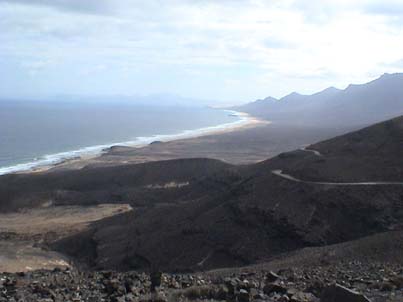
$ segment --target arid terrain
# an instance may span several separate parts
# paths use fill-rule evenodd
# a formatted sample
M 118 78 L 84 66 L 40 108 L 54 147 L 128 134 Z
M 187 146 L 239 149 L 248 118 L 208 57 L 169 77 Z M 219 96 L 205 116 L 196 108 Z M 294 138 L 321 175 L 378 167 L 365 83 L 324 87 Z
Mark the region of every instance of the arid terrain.
M 276 257 L 269 261 L 250 266 L 193 273 L 163 273 L 161 279 L 161 284 L 152 292 L 150 274 L 138 272 L 95 271 L 78 271 L 73 268 L 57 269 L 50 271 L 37 271 L 14 274 L 0 274 L 3 297 L 18 299 L 22 297 L 27 301 L 160 301 L 174 302 L 179 301 L 284 301 L 307 302 L 347 301 L 400 302 L 403 297 L 403 266 L 401 252 L 403 245 L 403 233 L 400 231 L 384 233 L 366 237 L 358 240 L 330 246 L 306 248 Z
M 138 163 L 91 163 L 84 167 L 57 168 L 41 172 L 7 175 L 0 177 L 2 270 L 28 272 L 3 277 L 3 297 L 29 296 L 56 301 L 67 299 L 98 299 L 102 297 L 108 301 L 167 301 L 207 300 L 252 301 L 402 301 L 402 290 L 403 206 L 402 141 L 403 116 L 317 143 L 301 145 L 294 151 L 284 152 L 267 160 L 259 161 L 257 154 L 253 164 L 236 165 L 215 159 L 198 158 L 176 159 Z M 142 150 L 112 149 L 105 157 L 134 156 L 158 146 L 158 154 L 166 143 L 155 143 Z M 158 270 L 165 272 L 161 287 L 154 293 L 150 292 L 150 280 L 147 273 Z M 45 286 L 38 287 L 34 280 L 41 280 Z M 57 268 L 54 272 L 34 270 Z M 182 142 L 171 142 L 171 147 Z
M 54 207 L 50 204 L 45 204 L 41 208 L 27 209 L 23 209 L 17 212 L 0 214 L 0 271 L 5 272 L 17 272 L 30 271 L 40 269 L 49 269 L 70 267 L 70 260 L 65 256 L 59 253 L 42 248 L 47 244 L 64 237 L 79 233 L 85 231 L 91 223 L 104 218 L 125 212 L 131 211 L 130 205 L 125 205 L 115 204 L 83 207 L 79 206 L 64 206 Z
M 403 302 L 403 0 L 146 0 L 0 0 L 0 302 Z

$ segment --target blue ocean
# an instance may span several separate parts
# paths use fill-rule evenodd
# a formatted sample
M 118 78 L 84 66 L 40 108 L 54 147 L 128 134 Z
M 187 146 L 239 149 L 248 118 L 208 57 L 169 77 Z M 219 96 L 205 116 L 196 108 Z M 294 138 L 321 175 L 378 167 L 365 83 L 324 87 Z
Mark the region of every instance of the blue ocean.
M 91 102 L 19 101 L 0 101 L 0 175 L 57 163 L 69 158 L 73 158 L 87 154 L 96 154 L 113 145 L 143 145 L 156 140 L 170 140 L 178 138 L 196 136 L 200 134 L 229 127 L 244 122 L 242 117 L 230 111 L 205 107 L 165 106 L 151 106 L 126 103 L 103 102 L 99 104 Z

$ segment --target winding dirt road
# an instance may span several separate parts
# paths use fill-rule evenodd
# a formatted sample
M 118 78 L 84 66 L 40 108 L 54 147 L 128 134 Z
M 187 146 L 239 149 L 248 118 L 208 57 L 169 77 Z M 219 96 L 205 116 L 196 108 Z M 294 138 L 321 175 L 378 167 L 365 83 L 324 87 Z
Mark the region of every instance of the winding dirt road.
M 323 185 L 344 186 L 369 186 L 390 185 L 398 185 L 403 186 L 403 182 L 385 182 L 381 181 L 377 182 L 325 182 L 307 181 L 296 178 L 288 174 L 283 173 L 282 170 L 273 170 L 272 173 L 273 174 L 282 178 L 296 182 L 302 183 L 313 184 Z
M 302 151 L 309 152 L 310 152 L 317 156 L 321 156 L 319 157 L 323 156 L 319 151 L 311 149 L 306 148 L 305 146 L 304 148 L 299 149 Z
M 386 185 L 403 186 L 403 182 L 392 182 L 383 181 L 361 182 L 338 182 L 314 181 L 302 180 L 295 177 L 289 174 L 283 173 L 283 171 L 281 170 L 272 170 L 272 174 L 283 178 L 292 181 L 302 183 L 322 185 L 343 186 L 382 186 Z M 311 149 L 303 148 L 299 149 L 302 151 L 309 152 L 313 153 L 315 156 L 322 157 L 323 155 L 318 151 Z

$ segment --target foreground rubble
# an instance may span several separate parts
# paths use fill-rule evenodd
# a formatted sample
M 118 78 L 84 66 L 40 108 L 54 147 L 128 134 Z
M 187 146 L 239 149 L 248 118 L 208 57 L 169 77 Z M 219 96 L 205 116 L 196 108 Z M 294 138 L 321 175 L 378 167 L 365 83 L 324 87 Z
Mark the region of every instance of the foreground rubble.
M 349 262 L 313 268 L 301 268 L 285 269 L 274 272 L 261 269 L 239 273 L 210 272 L 194 274 L 162 274 L 160 286 L 156 287 L 155 292 L 151 292 L 152 285 L 148 274 L 136 272 L 82 272 L 75 270 L 36 271 L 32 272 L 11 274 L 7 273 L 0 274 L 0 301 L 39 301 L 43 302 L 62 301 L 161 301 L 226 301 L 243 302 L 256 301 L 303 302 L 307 301 L 330 302 L 360 302 L 403 301 L 403 268 L 399 266 L 383 264 L 366 264 L 359 262 Z

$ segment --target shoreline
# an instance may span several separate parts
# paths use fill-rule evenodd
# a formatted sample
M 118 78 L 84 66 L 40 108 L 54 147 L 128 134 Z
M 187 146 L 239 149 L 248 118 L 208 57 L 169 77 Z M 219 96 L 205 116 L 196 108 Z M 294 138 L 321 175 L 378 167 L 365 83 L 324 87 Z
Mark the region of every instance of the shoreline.
M 114 147 L 140 148 L 145 147 L 155 142 L 169 142 L 181 140 L 190 139 L 211 135 L 217 135 L 230 132 L 238 131 L 244 129 L 253 128 L 262 125 L 270 124 L 270 122 L 256 118 L 246 113 L 230 110 L 226 110 L 229 114 L 239 117 L 238 121 L 191 130 L 184 130 L 176 134 L 154 135 L 147 137 L 137 137 L 136 140 L 118 143 L 100 145 L 87 147 L 72 151 L 63 152 L 44 156 L 41 160 L 21 164 L 17 164 L 13 166 L 0 168 L 0 175 L 37 173 L 47 171 L 54 168 L 80 162 L 85 162 L 102 156 L 108 153 Z

